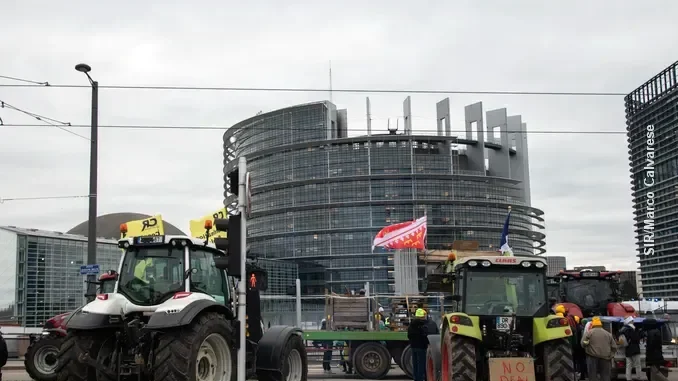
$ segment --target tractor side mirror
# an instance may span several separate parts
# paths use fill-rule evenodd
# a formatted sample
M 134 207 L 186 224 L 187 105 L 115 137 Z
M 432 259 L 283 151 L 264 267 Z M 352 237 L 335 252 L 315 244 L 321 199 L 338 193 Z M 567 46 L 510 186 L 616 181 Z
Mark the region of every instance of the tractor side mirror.
M 461 295 L 455 294 L 451 296 L 451 300 L 456 302 L 460 302 L 462 299 Z

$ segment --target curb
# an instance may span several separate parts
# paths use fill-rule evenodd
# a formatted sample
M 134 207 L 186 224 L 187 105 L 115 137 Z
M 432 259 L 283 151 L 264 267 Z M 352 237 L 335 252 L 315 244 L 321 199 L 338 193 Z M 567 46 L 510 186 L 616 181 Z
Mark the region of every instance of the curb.
M 25 368 L 24 366 L 14 365 L 8 365 L 10 366 L 6 366 L 2 367 L 1 371 L 10 370 L 25 370 Z

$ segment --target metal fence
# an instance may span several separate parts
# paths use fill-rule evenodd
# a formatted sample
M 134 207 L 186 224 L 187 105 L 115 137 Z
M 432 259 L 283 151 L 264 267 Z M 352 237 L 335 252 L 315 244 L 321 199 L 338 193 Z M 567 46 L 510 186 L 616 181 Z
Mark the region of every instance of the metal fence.
M 296 303 L 299 299 L 294 296 L 274 296 L 264 295 L 262 299 L 262 318 L 265 327 L 276 325 L 288 325 L 297 326 L 305 330 L 319 330 L 322 319 L 332 318 L 326 315 L 326 302 L 330 296 L 323 295 L 319 296 L 300 296 L 300 303 Z M 442 322 L 442 316 L 446 306 L 446 301 L 439 295 L 422 296 L 418 295 L 406 298 L 427 299 L 427 305 L 426 309 L 430 317 L 439 324 Z M 376 300 L 378 306 L 382 307 L 386 316 L 392 311 L 391 306 L 394 298 L 402 299 L 407 297 L 391 294 L 364 295 L 364 298 L 370 298 Z M 370 311 L 372 317 L 379 311 Z M 378 324 L 374 324 L 375 330 Z M 297 316 L 301 317 L 300 322 Z

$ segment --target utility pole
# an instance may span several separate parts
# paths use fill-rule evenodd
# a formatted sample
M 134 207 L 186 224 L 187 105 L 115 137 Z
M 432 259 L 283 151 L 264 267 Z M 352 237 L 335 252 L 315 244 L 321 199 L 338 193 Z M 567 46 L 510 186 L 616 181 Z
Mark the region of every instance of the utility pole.
M 247 163 L 246 158 L 241 156 L 238 163 L 238 190 L 238 208 L 241 218 L 240 244 L 241 258 L 240 279 L 238 283 L 238 306 L 239 334 L 239 341 L 240 345 L 237 355 L 237 381 L 246 381 L 246 375 L 247 371 L 246 362 L 246 298 L 247 276 L 246 267 L 247 245 L 247 234 L 248 194 L 249 192 L 247 180 Z
M 85 74 L 90 82 L 92 88 L 91 103 L 91 126 L 90 139 L 91 143 L 90 154 L 89 189 L 89 206 L 88 229 L 87 264 L 92 265 L 97 263 L 96 253 L 97 239 L 97 195 L 98 173 L 98 82 L 93 80 L 89 74 L 92 68 L 88 65 L 82 63 L 75 66 L 76 70 Z M 87 274 L 87 290 L 86 297 L 88 302 L 94 300 L 96 293 L 96 284 L 97 278 L 96 274 Z

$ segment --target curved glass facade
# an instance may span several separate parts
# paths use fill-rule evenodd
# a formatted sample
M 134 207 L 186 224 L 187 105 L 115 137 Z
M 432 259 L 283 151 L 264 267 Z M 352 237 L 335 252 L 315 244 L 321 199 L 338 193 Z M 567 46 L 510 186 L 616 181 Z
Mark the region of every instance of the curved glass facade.
M 231 128 L 225 135 L 225 173 L 230 172 L 240 155 L 246 155 L 252 178 L 252 214 L 248 222 L 248 240 L 252 252 L 264 257 L 298 261 L 303 294 L 323 294 L 326 288 L 339 292 L 361 288 L 369 280 L 377 293 L 393 292 L 393 258 L 391 252 L 371 250 L 373 237 L 384 226 L 428 215 L 428 249 L 450 248 L 454 240 L 475 240 L 483 250 L 497 249 L 508 207 L 512 208 L 510 243 L 515 253 L 531 254 L 543 251 L 544 240 L 542 212 L 529 206 L 519 180 L 488 175 L 488 171 L 470 170 L 464 145 L 457 138 L 448 136 L 380 135 L 343 138 L 340 114 L 330 102 L 324 102 L 292 107 L 251 118 Z M 225 205 L 232 203 L 232 197 L 226 193 Z

